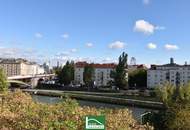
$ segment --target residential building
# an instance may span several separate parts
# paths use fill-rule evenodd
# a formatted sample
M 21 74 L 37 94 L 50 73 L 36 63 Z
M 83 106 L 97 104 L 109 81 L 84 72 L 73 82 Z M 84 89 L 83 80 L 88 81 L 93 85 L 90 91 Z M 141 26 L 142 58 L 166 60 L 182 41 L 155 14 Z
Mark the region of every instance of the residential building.
M 0 67 L 4 70 L 5 74 L 9 77 L 11 76 L 26 75 L 31 75 L 40 74 L 44 73 L 44 69 L 40 66 L 34 62 L 30 62 L 24 59 L 18 58 L 20 59 L 0 59 Z
M 93 66 L 95 70 L 94 77 L 95 86 L 104 86 L 108 85 L 108 82 L 112 80 L 113 80 L 110 76 L 111 71 L 115 70 L 116 64 L 112 63 L 109 64 L 89 64 Z M 89 63 L 85 62 L 77 62 L 75 65 L 75 78 L 74 76 L 75 83 L 80 84 L 84 84 L 83 77 L 84 67 Z
M 181 65 L 174 63 L 174 59 L 172 57 L 169 64 L 161 65 L 151 65 L 151 67 L 147 72 L 147 87 L 149 88 L 153 88 L 157 86 L 162 85 L 167 82 L 168 82 L 174 85 L 174 86 L 183 85 L 187 84 L 190 80 L 190 65 L 187 65 L 187 62 L 185 65 Z

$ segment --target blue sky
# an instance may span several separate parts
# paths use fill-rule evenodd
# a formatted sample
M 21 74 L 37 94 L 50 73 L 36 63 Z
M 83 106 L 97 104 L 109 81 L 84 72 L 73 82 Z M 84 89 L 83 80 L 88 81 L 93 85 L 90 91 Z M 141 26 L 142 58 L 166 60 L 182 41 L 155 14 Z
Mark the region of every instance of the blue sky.
M 41 62 L 50 60 L 52 64 L 58 60 L 64 63 L 67 59 L 80 60 L 84 60 L 98 62 L 111 62 L 116 61 L 119 55 L 124 51 L 131 57 L 136 57 L 137 63 L 152 64 L 160 64 L 167 63 L 170 57 L 174 57 L 177 63 L 184 64 L 185 60 L 190 64 L 190 57 L 188 53 L 190 49 L 190 39 L 189 32 L 190 15 L 189 0 L 106 0 L 0 0 L 0 57 L 21 57 Z

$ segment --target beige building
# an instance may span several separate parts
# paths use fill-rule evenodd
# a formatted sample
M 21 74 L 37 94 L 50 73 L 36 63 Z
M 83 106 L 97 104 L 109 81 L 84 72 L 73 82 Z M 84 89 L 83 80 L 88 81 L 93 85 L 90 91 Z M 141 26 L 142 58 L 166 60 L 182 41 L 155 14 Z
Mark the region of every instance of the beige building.
M 42 74 L 44 73 L 44 69 L 40 66 L 35 63 L 33 63 L 23 59 L 1 59 L 0 62 L 0 66 L 4 71 L 8 77 L 22 75 L 29 75 Z

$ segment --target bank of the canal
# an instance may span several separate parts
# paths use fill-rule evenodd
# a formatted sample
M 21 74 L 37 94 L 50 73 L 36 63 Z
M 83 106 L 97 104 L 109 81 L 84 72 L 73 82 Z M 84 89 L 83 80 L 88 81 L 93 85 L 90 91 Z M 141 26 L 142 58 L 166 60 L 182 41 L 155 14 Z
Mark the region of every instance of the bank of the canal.
M 70 92 L 61 91 L 53 90 L 45 90 L 29 89 L 25 89 L 24 92 L 27 92 L 31 94 L 47 96 L 58 97 L 63 97 L 70 96 L 68 97 L 73 98 L 79 100 L 83 100 L 99 102 L 114 104 L 121 105 L 137 107 L 145 108 L 158 109 L 163 109 L 163 104 L 160 102 L 150 101 L 140 100 L 132 99 L 128 99 L 113 97 L 108 96 L 104 95 L 97 95 L 88 94 L 88 92 L 84 93 L 84 91 L 82 94 L 78 94 Z

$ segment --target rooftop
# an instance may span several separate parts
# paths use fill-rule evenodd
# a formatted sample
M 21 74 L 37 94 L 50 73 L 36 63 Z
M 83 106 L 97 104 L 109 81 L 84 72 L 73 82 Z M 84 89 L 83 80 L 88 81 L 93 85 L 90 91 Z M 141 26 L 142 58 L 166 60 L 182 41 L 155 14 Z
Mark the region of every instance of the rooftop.
M 87 65 L 91 65 L 95 68 L 115 68 L 116 66 L 116 64 L 112 63 L 106 63 L 102 64 L 92 63 L 82 62 L 79 62 L 75 63 L 75 66 L 79 68 L 83 68 Z
M 17 64 L 24 63 L 29 64 L 33 65 L 31 64 L 36 64 L 36 62 L 29 62 L 28 60 L 20 58 L 14 59 L 16 58 L 0 58 L 0 64 Z

